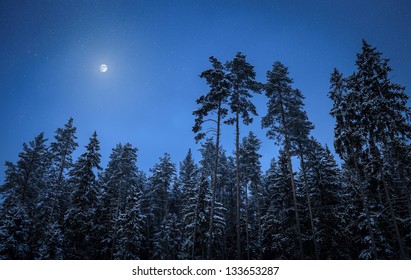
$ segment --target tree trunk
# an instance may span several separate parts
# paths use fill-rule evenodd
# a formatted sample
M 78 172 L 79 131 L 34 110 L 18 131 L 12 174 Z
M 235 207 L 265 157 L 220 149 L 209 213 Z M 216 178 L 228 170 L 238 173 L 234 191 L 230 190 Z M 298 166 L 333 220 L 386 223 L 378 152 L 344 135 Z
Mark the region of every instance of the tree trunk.
M 217 118 L 217 128 L 216 143 L 216 147 L 215 151 L 216 151 L 214 167 L 214 174 L 212 182 L 212 197 L 210 214 L 209 235 L 208 240 L 207 255 L 207 259 L 212 259 L 212 254 L 214 226 L 214 216 L 216 193 L 216 188 L 218 172 L 219 154 L 220 131 L 221 115 L 221 105 L 220 103 L 218 107 Z
M 306 193 L 307 203 L 308 208 L 309 212 L 310 222 L 312 232 L 312 236 L 314 245 L 315 256 L 318 261 L 319 259 L 319 252 L 318 245 L 316 237 L 316 229 L 314 224 L 313 213 L 311 205 L 310 197 L 308 187 L 308 183 L 304 158 L 303 153 L 302 145 L 300 141 L 299 146 L 299 150 L 301 163 L 301 167 L 303 172 L 303 176 Z
M 409 187 L 407 186 L 407 182 L 402 160 L 400 160 L 400 157 L 398 153 L 397 149 L 393 149 L 394 154 L 394 158 L 397 160 L 398 164 L 398 170 L 400 178 L 400 180 L 402 184 L 402 189 L 404 189 L 404 193 L 406 198 L 407 204 L 408 214 L 411 219 L 411 195 Z
M 63 154 L 59 171 L 55 192 L 50 194 L 52 200 L 51 211 L 48 223 L 50 224 L 52 223 L 55 207 L 57 206 L 56 203 L 58 203 L 61 198 L 61 191 L 63 178 L 63 174 L 65 167 L 66 163 L 66 159 L 68 146 L 68 142 L 66 142 L 65 148 Z M 58 206 L 61 207 L 61 205 Z
M 288 162 L 290 174 L 291 187 L 292 189 L 293 202 L 295 210 L 295 215 L 297 230 L 298 237 L 298 241 L 301 257 L 303 260 L 304 258 L 304 253 L 303 249 L 301 229 L 298 211 L 298 205 L 296 195 L 295 184 L 294 180 L 292 164 L 291 157 L 288 144 L 286 144 L 286 151 Z M 285 141 L 288 142 L 288 140 Z
M 281 102 L 280 107 L 281 105 L 281 117 L 284 130 L 285 147 L 289 168 L 290 176 L 290 180 L 292 192 L 295 215 L 297 230 L 297 234 L 298 242 L 301 256 L 302 260 L 304 258 L 304 254 L 302 240 L 301 228 L 300 223 L 298 211 L 298 206 L 297 202 L 293 171 L 291 158 L 290 147 L 287 130 L 287 125 L 285 119 L 284 107 L 283 106 L 282 101 L 279 102 Z
M 375 240 L 374 234 L 373 234 L 371 221 L 370 212 L 368 207 L 368 203 L 364 188 L 358 163 L 354 155 L 355 154 L 351 145 L 351 143 L 349 143 L 350 155 L 354 164 L 357 180 L 360 190 L 361 198 L 364 210 L 366 213 L 367 228 L 370 236 L 371 243 L 371 247 L 376 259 L 378 259 L 378 255 Z
M 380 173 L 381 179 L 383 185 L 385 196 L 386 201 L 387 201 L 390 214 L 394 228 L 397 241 L 399 246 L 400 252 L 400 257 L 405 260 L 406 256 L 405 251 L 403 245 L 401 236 L 399 230 L 398 224 L 396 218 L 395 212 L 393 207 L 390 194 L 388 189 L 387 182 L 384 175 L 383 168 L 383 160 L 380 155 L 380 152 L 374 140 L 375 136 L 372 130 L 370 128 L 370 138 L 369 140 L 371 155 L 376 161 L 378 165 L 378 172 Z
M 249 240 L 249 224 L 248 207 L 248 188 L 246 183 L 245 185 L 245 209 L 246 227 L 246 244 L 247 256 L 247 260 L 251 259 L 250 258 L 250 254 L 249 249 L 250 251 Z
M 241 250 L 241 246 L 240 221 L 240 193 L 239 162 L 239 112 L 238 105 L 237 103 L 236 118 L 236 227 L 237 243 L 236 241 L 237 247 L 237 259 L 241 259 L 242 254 Z
M 241 259 L 241 248 L 240 221 L 240 164 L 240 152 L 239 154 L 240 148 L 240 132 L 239 115 L 238 108 L 237 106 L 235 125 L 235 152 L 236 174 L 236 188 L 237 192 L 236 194 L 237 210 L 236 221 L 237 243 L 237 259 Z
M 386 199 L 388 204 L 389 209 L 393 225 L 394 225 L 395 233 L 396 238 L 399 246 L 401 259 L 407 259 L 403 244 L 398 225 L 396 218 L 394 209 L 392 203 L 390 194 L 388 189 L 387 184 L 385 181 L 384 175 L 382 174 L 383 187 L 384 187 Z M 382 173 L 382 169 L 380 172 Z
M 195 215 L 194 226 L 193 238 L 192 251 L 192 260 L 194 260 L 195 256 L 195 249 L 196 247 L 195 248 L 196 237 L 197 229 L 198 213 L 198 204 L 200 203 L 197 203 Z
M 257 201 L 256 199 L 257 205 L 257 215 L 258 233 L 258 250 L 259 254 L 257 258 L 262 259 L 262 244 L 261 246 L 262 235 L 261 216 L 261 210 L 260 201 L 258 183 L 256 186 L 256 195 Z
M 120 212 L 120 204 L 119 199 L 120 201 L 120 196 L 118 193 L 118 196 L 116 200 L 116 208 L 114 216 L 114 217 L 111 218 L 114 220 L 112 236 L 112 244 L 110 254 L 110 259 L 113 260 L 114 251 L 115 249 L 115 245 L 117 237 L 117 223 Z

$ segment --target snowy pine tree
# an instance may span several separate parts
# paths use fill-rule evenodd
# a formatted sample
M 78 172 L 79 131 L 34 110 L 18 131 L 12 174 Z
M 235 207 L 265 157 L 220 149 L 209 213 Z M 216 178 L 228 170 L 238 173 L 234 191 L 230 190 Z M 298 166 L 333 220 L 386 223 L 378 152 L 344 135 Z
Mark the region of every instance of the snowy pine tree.
M 228 79 L 230 83 L 231 92 L 229 98 L 229 104 L 231 112 L 235 115 L 224 122 L 230 125 L 235 125 L 235 131 L 236 138 L 235 142 L 236 148 L 236 208 L 236 236 L 237 258 L 241 260 L 242 252 L 240 226 L 241 207 L 240 194 L 240 164 L 239 160 L 240 132 L 240 118 L 245 125 L 248 125 L 253 122 L 253 117 L 258 115 L 254 104 L 250 100 L 252 97 L 252 93 L 260 93 L 261 91 L 262 85 L 255 80 L 256 74 L 251 64 L 246 61 L 246 56 L 240 52 L 238 52 L 233 60 L 227 62 L 225 66 L 228 73 Z
M 266 211 L 262 216 L 262 250 L 264 259 L 294 259 L 299 256 L 298 247 L 299 237 L 295 222 L 295 212 L 292 192 L 290 192 L 290 176 L 288 164 L 288 159 L 284 152 L 280 150 L 280 155 L 278 161 L 272 160 L 270 166 L 265 176 L 265 192 L 267 196 L 267 204 L 265 207 Z
M 145 246 L 148 254 L 148 258 L 152 258 L 157 252 L 154 249 L 153 245 L 154 235 L 159 231 L 161 227 L 165 225 L 165 219 L 169 213 L 169 202 L 171 189 L 175 180 L 176 168 L 175 164 L 172 162 L 169 154 L 165 153 L 164 156 L 159 159 L 159 163 L 155 164 L 153 168 L 150 169 L 152 175 L 149 179 L 149 183 L 146 189 L 143 200 L 144 208 L 143 206 L 145 216 L 147 217 L 145 229 L 146 242 Z
M 99 221 L 98 227 L 100 231 L 98 235 L 101 240 L 101 247 L 102 257 L 111 259 L 114 258 L 114 252 L 121 254 L 116 247 L 117 233 L 122 231 L 119 221 L 121 215 L 123 220 L 130 217 L 125 217 L 127 209 L 133 208 L 135 205 L 128 205 L 131 203 L 133 204 L 140 203 L 139 199 L 133 197 L 143 190 L 138 177 L 138 170 L 136 165 L 137 155 L 137 149 L 128 143 L 124 145 L 119 144 L 114 148 L 110 157 L 110 161 L 106 169 L 101 176 L 100 183 L 102 188 L 100 196 L 99 203 L 97 210 L 97 214 Z
M 46 172 L 49 165 L 50 156 L 47 148 L 45 144 L 46 140 L 42 132 L 32 141 L 23 144 L 23 150 L 19 155 L 19 159 L 16 164 L 10 162 L 6 162 L 7 168 L 5 182 L 0 189 L 5 198 L 1 206 L 1 210 L 0 247 L 0 256 L 4 259 L 33 259 L 39 247 L 38 240 L 40 234 L 43 229 L 37 221 L 37 214 L 39 197 L 46 185 Z
M 152 206 L 156 220 L 156 225 L 160 226 L 163 222 L 169 211 L 169 207 L 168 202 L 171 189 L 176 170 L 175 164 L 172 162 L 169 154 L 165 153 L 163 157 L 161 157 L 159 162 L 151 169 L 152 175 L 150 178 L 151 192 Z
M 219 154 L 221 130 L 221 121 L 228 115 L 228 110 L 224 107 L 230 92 L 230 85 L 227 74 L 225 73 L 223 65 L 214 57 L 210 57 L 210 61 L 214 68 L 203 71 L 200 75 L 200 77 L 206 79 L 207 83 L 210 87 L 210 92 L 206 95 L 201 97 L 197 100 L 197 104 L 201 104 L 203 106 L 193 113 L 196 117 L 195 124 L 193 128 L 193 132 L 197 133 L 196 138 L 197 141 L 205 137 L 206 133 L 202 132 L 198 132 L 202 129 L 203 124 L 208 121 L 214 121 L 217 128 L 209 130 L 215 132 L 216 142 L 216 149 L 214 163 L 214 168 L 212 183 L 212 194 L 211 211 L 209 227 L 209 237 L 207 255 L 208 259 L 212 259 L 212 251 L 213 243 L 212 243 L 214 231 L 213 227 L 214 223 L 213 219 L 215 206 L 218 170 L 219 164 Z M 216 114 L 216 119 L 203 119 L 210 114 Z
M 302 96 L 300 91 L 291 87 L 293 80 L 289 77 L 288 68 L 278 61 L 274 63 L 271 71 L 267 72 L 267 77 L 268 81 L 265 85 L 265 89 L 266 95 L 269 99 L 267 103 L 268 110 L 267 115 L 262 118 L 262 128 L 268 128 L 267 137 L 274 140 L 278 144 L 284 145 L 284 151 L 288 161 L 289 174 L 295 214 L 295 222 L 297 227 L 299 248 L 300 252 L 300 258 L 304 258 L 304 254 L 302 242 L 302 235 L 297 200 L 296 187 L 291 157 L 297 149 L 297 139 L 299 139 L 301 129 L 306 129 L 306 123 L 302 124 L 300 121 L 302 101 Z
M 174 260 L 178 258 L 178 253 L 180 252 L 181 234 L 179 223 L 176 215 L 172 213 L 167 213 L 159 227 L 154 235 L 153 242 L 153 259 L 160 260 Z
M 237 213 L 236 208 L 236 169 L 235 160 L 232 156 L 227 157 L 223 152 L 220 157 L 220 167 L 219 182 L 220 188 L 219 201 L 221 201 L 223 206 L 225 209 L 225 220 L 224 243 L 220 246 L 221 250 L 221 258 L 229 259 L 236 257 L 236 235 L 232 234 L 236 231 L 236 217 Z
M 98 253 L 96 250 L 98 243 L 96 216 L 97 199 L 99 188 L 95 172 L 101 169 L 100 164 L 101 155 L 99 153 L 100 145 L 95 131 L 86 147 L 86 152 L 81 155 L 75 163 L 69 174 L 69 186 L 72 190 L 72 193 L 69 206 L 64 219 L 65 241 L 65 253 L 67 259 L 93 259 Z
M 181 183 L 182 193 L 182 203 L 181 207 L 182 217 L 182 231 L 181 250 L 179 258 L 184 259 L 194 259 L 193 253 L 195 250 L 194 246 L 195 244 L 196 227 L 197 205 L 198 198 L 196 196 L 199 177 L 199 169 L 193 159 L 191 150 L 189 150 L 185 159 L 180 165 L 179 179 Z
M 39 239 L 40 248 L 36 258 L 43 259 L 61 259 L 64 257 L 63 250 L 64 242 L 63 229 L 64 216 L 69 200 L 69 193 L 67 187 L 67 181 L 66 176 L 73 164 L 72 155 L 78 145 L 76 141 L 76 129 L 73 125 L 73 120 L 71 117 L 64 128 L 58 128 L 55 133 L 55 140 L 50 143 L 50 167 L 47 172 L 47 187 L 43 190 L 38 213 L 39 219 L 39 223 L 42 229 Z
M 142 192 L 137 180 L 136 184 L 129 185 L 127 192 L 124 211 L 120 213 L 117 219 L 117 224 L 113 249 L 113 259 L 135 260 L 141 258 L 141 251 L 143 236 L 143 229 L 145 217 L 141 209 Z
M 409 201 L 409 192 L 405 191 L 406 181 L 401 182 L 393 178 L 407 177 L 399 175 L 392 163 L 401 159 L 395 151 L 407 146 L 411 136 L 410 111 L 406 104 L 408 99 L 403 86 L 391 82 L 389 75 L 391 69 L 388 63 L 388 59 L 383 59 L 380 52 L 363 40 L 362 52 L 357 54 L 356 66 L 358 70 L 345 79 L 336 69 L 331 77 L 331 89 L 329 95 L 335 104 L 330 114 L 336 118 L 335 137 L 336 152 L 343 158 L 347 167 L 357 178 L 357 185 L 362 203 L 363 215 L 368 233 L 364 238 L 364 249 L 360 256 L 364 258 L 388 258 L 396 255 L 392 251 L 397 251 L 399 258 L 405 258 L 410 254 L 405 247 L 405 237 L 409 224 L 405 222 L 403 214 L 395 208 L 394 197 L 398 197 L 402 201 Z M 396 204 L 402 208 L 407 208 L 406 203 Z M 402 199 L 396 194 L 403 194 Z
M 240 147 L 240 177 L 241 185 L 244 189 L 244 195 L 245 205 L 244 209 L 245 229 L 245 244 L 246 242 L 245 250 L 247 259 L 254 258 L 261 258 L 261 243 L 262 238 L 261 221 L 262 198 L 261 197 L 261 177 L 262 173 L 260 160 L 261 156 L 258 152 L 262 143 L 251 131 L 246 138 L 244 137 Z
M 311 198 L 313 211 L 315 219 L 316 235 L 320 259 L 342 259 L 350 258 L 348 247 L 350 241 L 349 239 L 350 233 L 347 229 L 347 221 L 344 220 L 352 218 L 344 216 L 350 211 L 346 211 L 347 203 L 347 192 L 343 189 L 341 172 L 335 160 L 328 147 L 323 147 L 316 139 L 311 138 L 306 148 L 307 187 Z

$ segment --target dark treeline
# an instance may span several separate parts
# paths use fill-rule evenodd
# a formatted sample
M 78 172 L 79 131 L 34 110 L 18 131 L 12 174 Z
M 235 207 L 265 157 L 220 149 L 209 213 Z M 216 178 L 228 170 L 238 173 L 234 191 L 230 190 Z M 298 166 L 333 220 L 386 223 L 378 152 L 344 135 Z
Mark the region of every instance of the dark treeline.
M 335 69 L 331 76 L 329 96 L 334 103 L 330 112 L 335 120 L 335 150 L 343 163 L 339 166 L 329 148 L 318 142 L 311 133 L 314 127 L 304 109 L 304 95 L 296 89 L 285 65 L 275 61 L 265 83 L 256 82 L 253 66 L 246 61 L 245 55 L 238 53 L 233 60 L 223 63 L 214 57 L 210 57 L 211 67 L 199 75 L 209 86 L 209 92 L 198 98 L 193 129 L 202 157 L 196 163 L 190 150 L 178 167 L 166 152 L 151 169 L 149 175 L 137 168 L 137 149 L 130 144 L 118 144 L 113 150 L 105 170 L 100 165 L 99 142 L 96 132 L 92 135 L 84 153 L 74 160 L 72 154 L 78 146 L 73 118 L 55 132 L 54 139 L 49 143 L 42 133 L 23 146 L 16 163 L 6 162 L 5 180 L 0 190 L 4 200 L 0 208 L 0 259 L 408 259 L 411 251 L 411 135 L 410 112 L 404 87 L 390 81 L 391 68 L 380 52 L 363 40 L 361 53 L 357 53 L 356 70 L 351 76 L 344 76 Z M 263 93 L 267 96 L 267 108 L 261 124 L 269 139 L 279 148 L 278 158 L 273 158 L 267 171 L 262 171 L 259 152 L 261 141 L 253 132 L 241 138 L 241 129 L 252 122 L 257 113 L 252 101 L 253 95 Z M 229 156 L 219 142 L 227 125 L 235 125 L 235 154 Z

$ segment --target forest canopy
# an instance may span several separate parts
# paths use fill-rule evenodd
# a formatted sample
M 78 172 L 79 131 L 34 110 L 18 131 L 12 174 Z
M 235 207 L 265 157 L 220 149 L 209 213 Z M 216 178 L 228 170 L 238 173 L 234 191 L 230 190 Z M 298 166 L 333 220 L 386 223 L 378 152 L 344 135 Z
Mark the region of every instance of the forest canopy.
M 196 99 L 198 109 L 193 112 L 193 136 L 198 143 L 201 159 L 196 162 L 190 149 L 178 167 L 166 152 L 147 173 L 137 167 L 138 149 L 129 143 L 121 143 L 113 148 L 107 166 L 101 167 L 100 143 L 96 131 L 90 138 L 84 153 L 73 159 L 73 152 L 79 147 L 73 118 L 56 131 L 50 143 L 42 132 L 24 145 L 16 163 L 6 162 L 5 180 L 0 189 L 3 201 L 0 207 L 0 259 L 293 259 L 409 259 L 411 249 L 411 114 L 405 87 L 391 81 L 389 61 L 374 47 L 363 40 L 361 50 L 357 55 L 354 74 L 345 76 L 336 69 L 331 73 L 329 97 L 333 103 L 330 113 L 334 120 L 334 148 L 341 161 L 340 166 L 329 148 L 318 141 L 312 133 L 314 127 L 304 108 L 304 94 L 294 86 L 287 66 L 277 60 L 267 73 L 265 82 L 256 81 L 256 73 L 244 54 L 239 52 L 233 59 L 224 63 L 210 56 L 211 67 L 199 74 L 210 90 Z M 259 151 L 262 141 L 272 141 L 280 151 L 267 170 L 262 170 Z M 228 156 L 219 139 L 229 124 L 235 126 L 235 153 Z M 241 134 L 243 128 L 253 122 L 258 113 L 263 115 L 261 125 L 268 139 L 258 139 L 255 133 Z M 258 112 L 253 103 L 254 94 L 265 94 L 267 102 L 266 112 Z

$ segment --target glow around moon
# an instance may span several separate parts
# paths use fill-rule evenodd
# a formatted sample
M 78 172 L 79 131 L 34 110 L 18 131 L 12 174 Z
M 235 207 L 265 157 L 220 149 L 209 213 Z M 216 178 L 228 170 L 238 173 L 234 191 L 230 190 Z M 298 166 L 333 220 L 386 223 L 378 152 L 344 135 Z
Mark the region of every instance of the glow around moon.
M 108 68 L 109 67 L 105 64 L 101 64 L 100 67 L 100 71 L 104 73 L 105 72 L 107 72 Z

